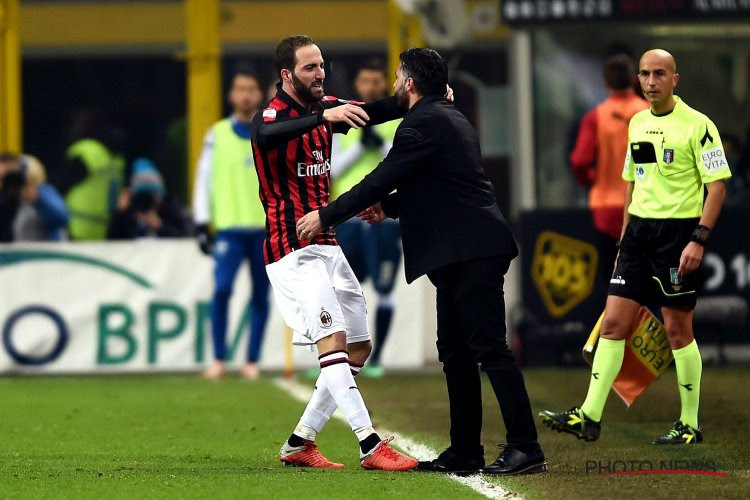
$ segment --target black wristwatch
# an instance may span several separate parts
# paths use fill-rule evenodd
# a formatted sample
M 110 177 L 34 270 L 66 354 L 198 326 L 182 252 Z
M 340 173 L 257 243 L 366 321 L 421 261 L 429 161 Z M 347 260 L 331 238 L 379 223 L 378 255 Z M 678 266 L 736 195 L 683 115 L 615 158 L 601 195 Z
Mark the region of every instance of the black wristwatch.
M 705 247 L 711 234 L 711 229 L 706 226 L 702 225 L 698 225 L 693 231 L 690 240 L 698 243 Z

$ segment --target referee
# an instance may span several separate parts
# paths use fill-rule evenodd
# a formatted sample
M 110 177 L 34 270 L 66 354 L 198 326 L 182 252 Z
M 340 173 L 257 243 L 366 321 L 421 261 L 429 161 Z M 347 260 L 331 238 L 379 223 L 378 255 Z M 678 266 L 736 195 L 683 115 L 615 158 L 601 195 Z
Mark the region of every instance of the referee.
M 702 363 L 692 326 L 698 281 L 696 273 L 725 198 L 725 180 L 731 176 L 716 126 L 708 117 L 690 107 L 673 93 L 679 79 L 673 55 L 663 50 L 656 49 L 645 52 L 640 61 L 638 78 L 651 108 L 634 115 L 629 126 L 629 150 L 626 156 L 623 177 L 627 182 L 624 221 L 619 252 L 610 285 L 598 348 L 594 359 L 588 393 L 582 405 L 560 413 L 545 411 L 539 413 L 544 423 L 554 430 L 567 432 L 587 441 L 595 441 L 600 433 L 600 420 L 610 388 L 622 365 L 627 335 L 633 318 L 641 304 L 660 304 L 675 362 L 682 413 L 670 430 L 654 440 L 654 444 L 695 444 L 703 440 L 698 421 L 698 412 Z

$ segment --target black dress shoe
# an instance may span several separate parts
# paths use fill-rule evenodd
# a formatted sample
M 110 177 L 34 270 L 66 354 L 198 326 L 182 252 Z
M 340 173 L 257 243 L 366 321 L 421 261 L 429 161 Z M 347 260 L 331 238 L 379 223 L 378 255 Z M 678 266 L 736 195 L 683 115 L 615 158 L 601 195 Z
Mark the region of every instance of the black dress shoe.
M 495 475 L 510 475 L 529 474 L 547 471 L 548 467 L 542 450 L 539 448 L 531 452 L 526 453 L 511 445 L 500 445 L 504 450 L 496 461 L 480 470 L 481 473 Z
M 485 464 L 482 454 L 473 458 L 456 454 L 449 448 L 442 452 L 436 459 L 429 461 L 420 461 L 416 470 L 428 472 L 452 473 L 459 474 L 469 474 L 478 472 Z

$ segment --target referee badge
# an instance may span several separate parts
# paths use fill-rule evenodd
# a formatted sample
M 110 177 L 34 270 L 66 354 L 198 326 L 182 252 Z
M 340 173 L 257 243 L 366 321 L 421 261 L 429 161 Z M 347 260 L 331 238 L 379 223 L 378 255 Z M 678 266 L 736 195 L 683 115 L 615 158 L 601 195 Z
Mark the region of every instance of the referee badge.
M 674 160 L 674 149 L 664 149 L 663 156 L 663 160 L 665 164 L 671 164 Z
M 670 282 L 674 285 L 679 285 L 682 281 L 682 277 L 680 273 L 678 272 L 680 268 L 670 268 Z

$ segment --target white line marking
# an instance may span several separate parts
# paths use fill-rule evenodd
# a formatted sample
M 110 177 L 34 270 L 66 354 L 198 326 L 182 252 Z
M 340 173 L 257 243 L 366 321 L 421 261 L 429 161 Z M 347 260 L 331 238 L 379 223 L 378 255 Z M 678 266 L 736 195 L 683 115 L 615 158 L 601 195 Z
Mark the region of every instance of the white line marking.
M 449 473 L 446 477 L 468 487 L 489 499 L 521 499 L 521 496 L 508 490 L 501 486 L 488 481 L 478 474 L 469 476 L 459 476 Z M 438 453 L 428 446 L 396 432 L 378 426 L 378 430 L 384 435 L 391 435 L 395 438 L 394 442 L 403 450 L 418 460 L 428 460 L 434 458 Z M 309 402 L 312 392 L 311 388 L 299 383 L 295 379 L 274 378 L 274 384 L 299 401 L 305 403 Z M 337 410 L 334 414 L 335 418 L 346 421 L 343 415 Z

